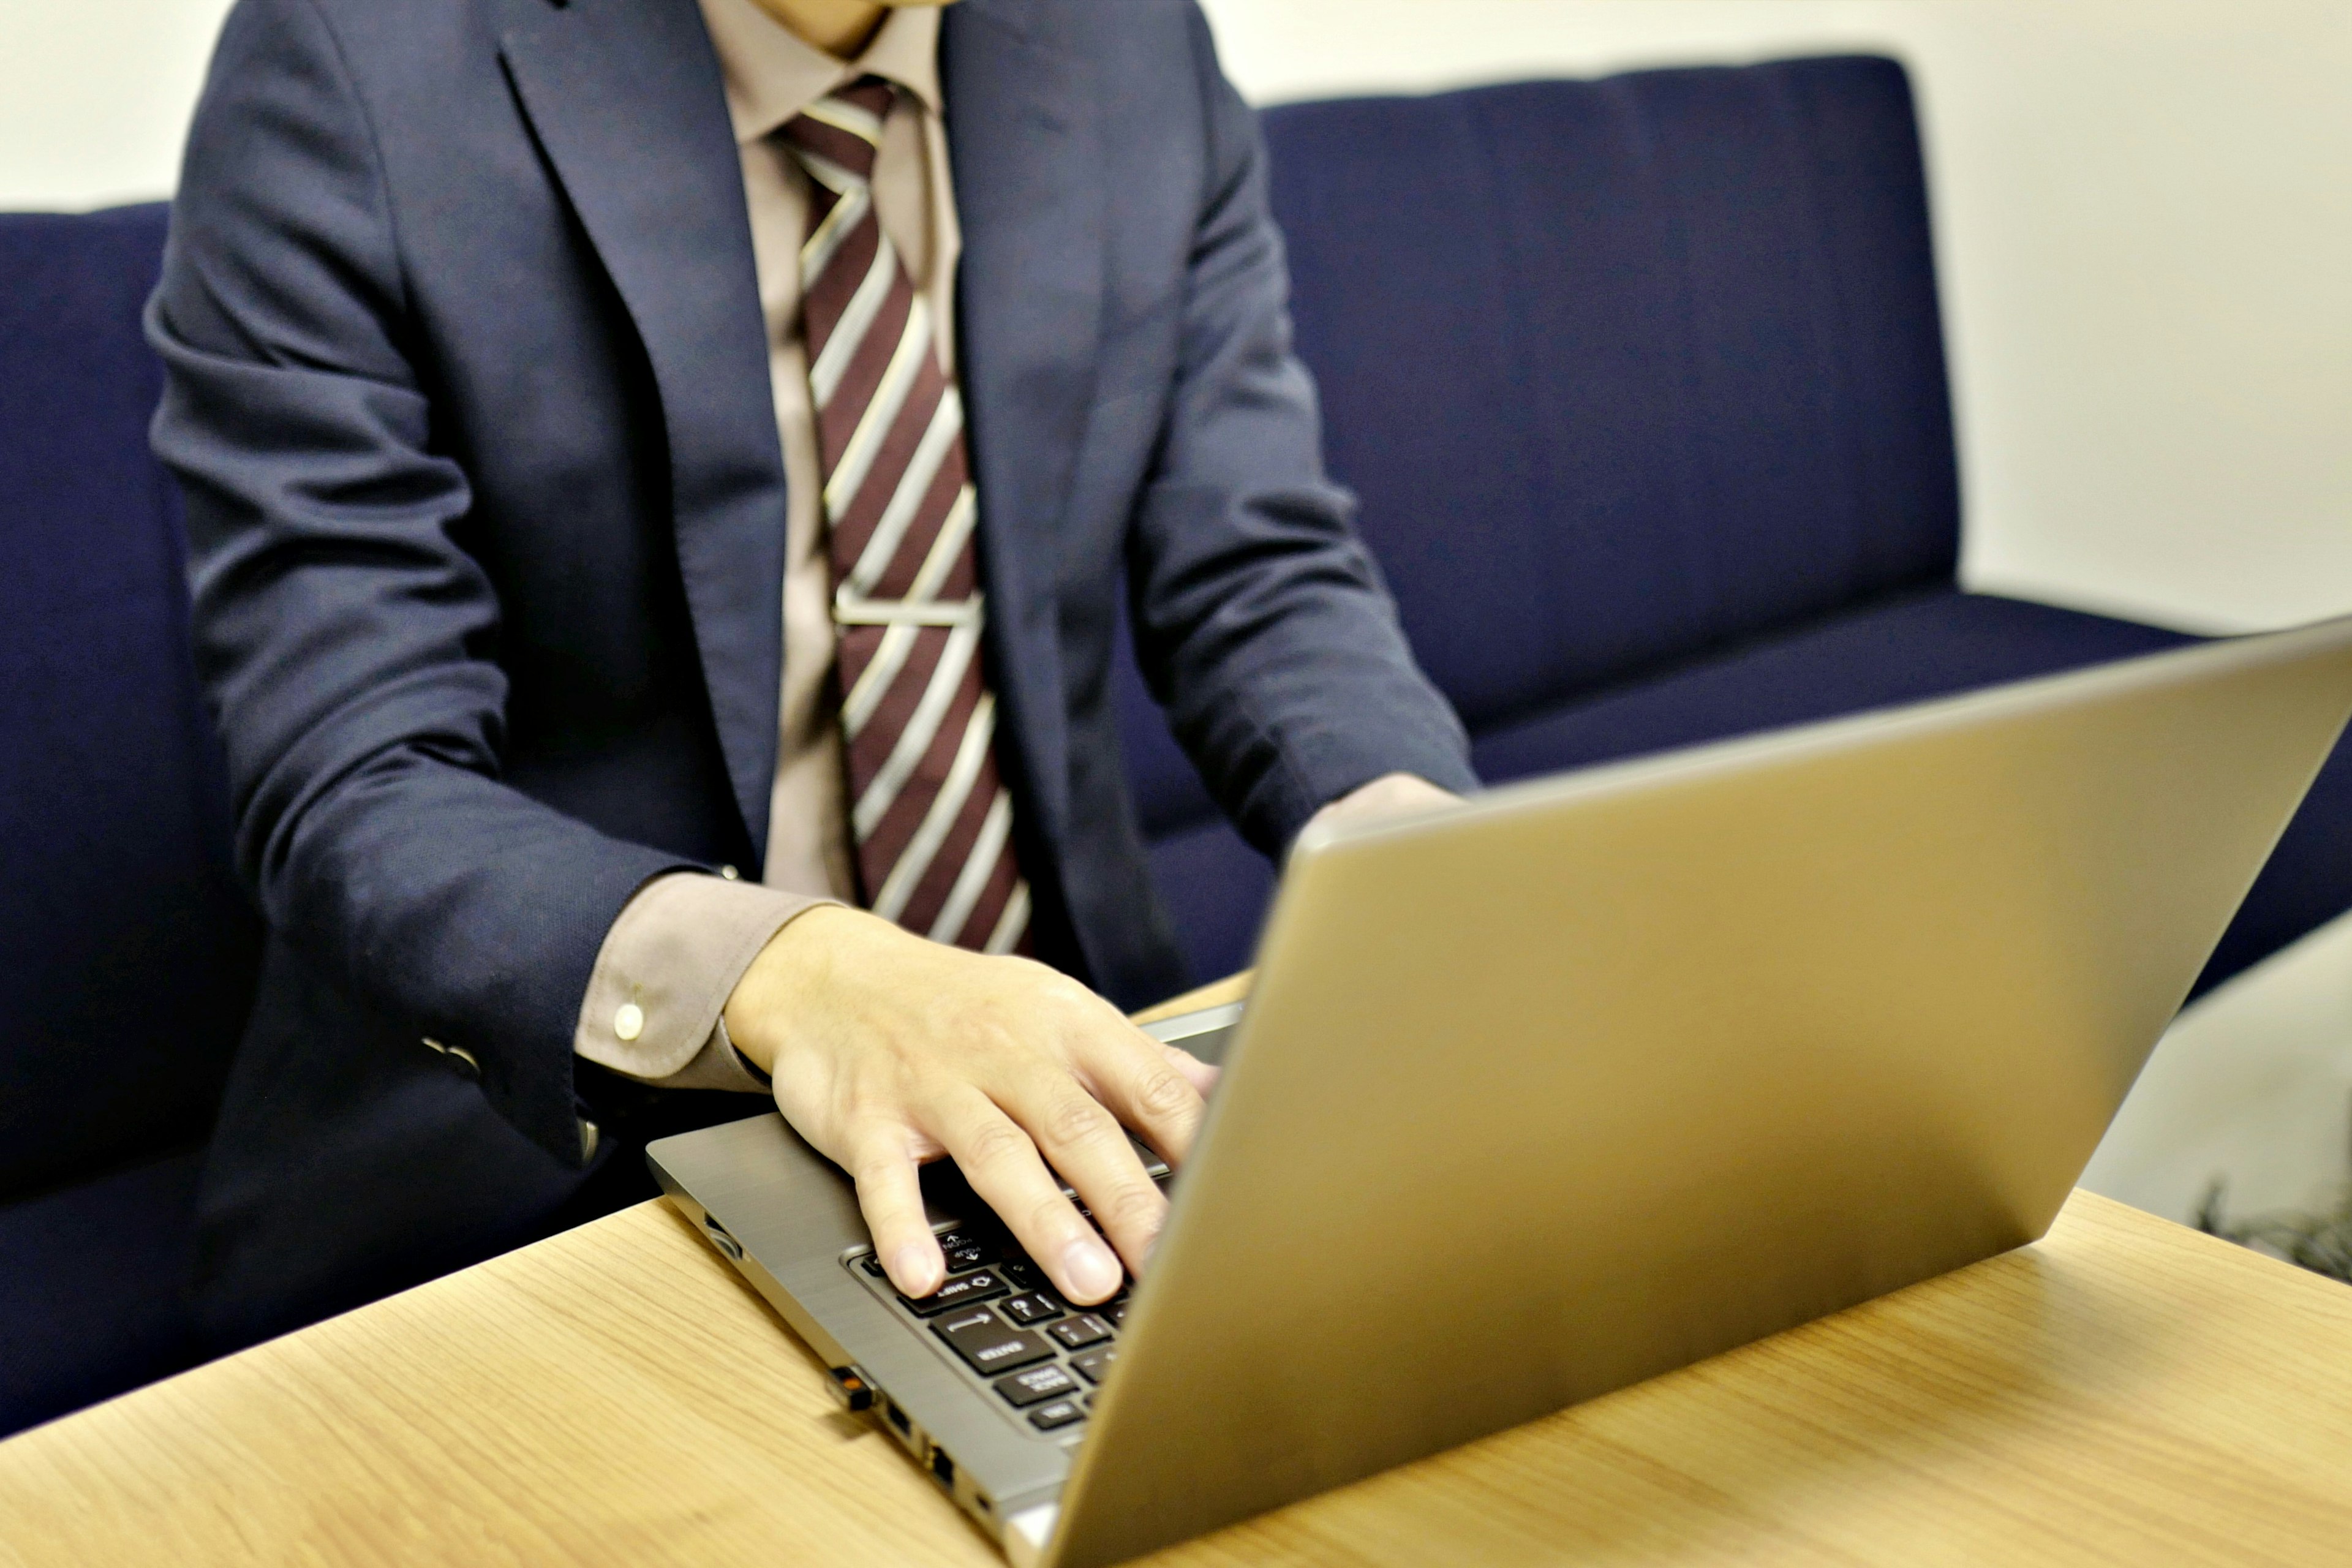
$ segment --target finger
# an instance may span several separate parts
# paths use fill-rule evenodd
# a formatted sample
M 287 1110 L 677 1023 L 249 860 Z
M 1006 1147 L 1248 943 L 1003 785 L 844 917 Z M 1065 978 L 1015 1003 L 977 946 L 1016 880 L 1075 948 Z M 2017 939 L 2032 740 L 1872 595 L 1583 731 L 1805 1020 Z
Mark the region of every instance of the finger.
M 876 1250 L 896 1289 L 911 1299 L 929 1296 L 939 1289 L 945 1279 L 945 1261 L 929 1226 L 920 1189 L 919 1172 L 903 1129 L 878 1126 L 854 1138 L 850 1170 Z
M 960 1083 L 945 1092 L 926 1121 L 929 1131 L 944 1144 L 975 1193 L 992 1209 L 1068 1300 L 1089 1305 L 1109 1298 L 1124 1281 L 1119 1260 L 1062 1192 L 1029 1134 L 984 1093 Z
M 1075 1044 L 1073 1068 L 1087 1090 L 1173 1165 L 1180 1165 L 1189 1153 L 1205 1109 L 1201 1089 L 1168 1058 L 1167 1047 L 1122 1021 L 1112 1029 L 1092 1033 Z
M 1221 1075 L 1221 1068 L 1202 1061 L 1187 1050 L 1172 1045 L 1161 1045 L 1161 1049 L 1170 1065 L 1186 1079 L 1204 1100 L 1214 1088 Z
M 996 1101 L 1027 1131 L 1048 1163 L 1074 1187 L 1131 1269 L 1139 1270 L 1166 1219 L 1167 1203 L 1115 1114 L 1066 1070 L 1044 1068 L 994 1088 Z M 1156 1068 L 1197 1102 L 1197 1097 L 1170 1068 Z

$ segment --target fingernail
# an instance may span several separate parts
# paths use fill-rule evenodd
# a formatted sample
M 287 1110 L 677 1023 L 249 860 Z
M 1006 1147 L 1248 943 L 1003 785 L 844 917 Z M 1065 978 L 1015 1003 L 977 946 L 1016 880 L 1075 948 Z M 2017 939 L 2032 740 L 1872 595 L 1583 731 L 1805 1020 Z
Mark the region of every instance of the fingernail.
M 1113 1291 L 1121 1281 L 1123 1271 L 1116 1258 L 1099 1242 L 1089 1238 L 1072 1242 L 1065 1251 L 1065 1268 L 1074 1292 L 1083 1297 L 1098 1300 Z
M 889 1271 L 897 1280 L 913 1288 L 908 1293 L 914 1295 L 927 1295 L 935 1287 L 934 1277 L 936 1263 L 931 1252 L 920 1243 L 910 1242 L 902 1245 L 893 1251 Z

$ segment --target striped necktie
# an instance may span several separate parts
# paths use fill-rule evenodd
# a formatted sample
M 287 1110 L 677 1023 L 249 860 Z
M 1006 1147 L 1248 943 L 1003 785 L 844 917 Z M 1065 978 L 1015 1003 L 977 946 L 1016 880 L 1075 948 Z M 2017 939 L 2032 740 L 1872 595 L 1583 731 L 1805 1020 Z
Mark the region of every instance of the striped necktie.
M 811 181 L 810 231 L 801 253 L 803 314 L 830 543 L 852 830 L 866 906 L 919 935 L 987 952 L 1026 952 L 1030 899 L 1012 845 L 1013 805 L 992 754 L 997 706 L 982 675 L 982 608 L 974 543 L 976 494 L 967 468 L 961 395 L 940 362 L 928 301 L 910 279 L 875 214 L 870 182 L 893 88 L 870 76 L 813 103 L 779 133 Z

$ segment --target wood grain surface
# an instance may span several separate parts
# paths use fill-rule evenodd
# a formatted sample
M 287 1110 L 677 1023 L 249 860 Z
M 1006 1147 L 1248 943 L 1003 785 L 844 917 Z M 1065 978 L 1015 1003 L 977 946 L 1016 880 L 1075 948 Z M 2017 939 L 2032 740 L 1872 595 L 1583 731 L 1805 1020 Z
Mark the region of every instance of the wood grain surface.
M 1247 995 L 1254 975 L 1254 971 L 1244 971 L 1178 996 L 1133 1015 L 1137 1023 L 1150 1023 L 1191 1012 L 1240 1001 Z
M 1159 1554 L 1154 1564 L 2110 1564 L 2352 1563 L 2352 1290 L 2086 1194 L 2077 1194 L 2044 1242 L 1602 1399 Z M 651 1202 L 0 1444 L 0 1563 L 993 1564 L 994 1550 L 889 1441 L 823 1393 L 821 1363 L 667 1205 Z

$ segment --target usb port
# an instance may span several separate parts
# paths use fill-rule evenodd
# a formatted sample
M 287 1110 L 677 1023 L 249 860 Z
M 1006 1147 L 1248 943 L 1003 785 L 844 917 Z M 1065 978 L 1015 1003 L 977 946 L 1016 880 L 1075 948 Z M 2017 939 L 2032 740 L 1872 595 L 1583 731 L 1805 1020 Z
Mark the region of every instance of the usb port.
M 930 1455 L 930 1469 L 941 1484 L 952 1492 L 955 1478 L 955 1466 L 950 1457 L 943 1450 L 934 1446 Z

